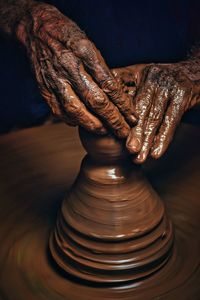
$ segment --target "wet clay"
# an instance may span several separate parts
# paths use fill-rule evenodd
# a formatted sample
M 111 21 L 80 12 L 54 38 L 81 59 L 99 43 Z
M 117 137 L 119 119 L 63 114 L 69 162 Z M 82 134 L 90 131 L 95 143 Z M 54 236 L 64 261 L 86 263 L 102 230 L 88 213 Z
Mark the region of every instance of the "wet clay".
M 126 149 L 125 142 L 117 139 L 110 135 L 104 136 L 99 136 L 80 129 L 80 136 L 82 143 L 88 154 L 83 160 L 78 177 L 64 200 L 59 214 L 55 231 L 50 240 L 50 250 L 54 259 L 59 266 L 70 274 L 87 281 L 114 284 L 138 280 L 151 274 L 163 267 L 172 255 L 173 235 L 172 225 L 166 216 L 163 203 L 145 179 L 140 168 L 132 163 L 130 155 Z
M 55 227 L 57 212 L 60 207 L 62 199 L 77 175 L 84 152 L 75 129 L 68 128 L 63 124 L 47 125 L 33 129 L 29 129 L 3 136 L 0 141 L 0 223 L 0 300 L 27 300 L 50 299 L 67 300 L 123 299 L 132 300 L 165 299 L 198 300 L 200 293 L 200 239 L 199 235 L 200 225 L 200 203 L 199 199 L 200 191 L 200 172 L 199 168 L 200 158 L 200 133 L 198 127 L 182 125 L 174 142 L 166 156 L 155 162 L 149 162 L 145 167 L 144 172 L 149 180 L 164 202 L 167 213 L 173 224 L 175 235 L 173 254 L 166 265 L 154 274 L 144 280 L 117 287 L 102 287 L 94 283 L 85 285 L 60 270 L 50 257 L 48 249 L 49 236 Z

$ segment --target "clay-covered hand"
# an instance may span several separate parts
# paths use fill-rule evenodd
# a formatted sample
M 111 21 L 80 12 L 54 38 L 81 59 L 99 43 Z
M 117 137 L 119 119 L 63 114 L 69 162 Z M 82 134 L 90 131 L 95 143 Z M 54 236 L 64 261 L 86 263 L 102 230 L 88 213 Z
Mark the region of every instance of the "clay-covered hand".
M 200 57 L 195 57 L 183 62 L 171 64 L 159 64 L 139 65 L 128 67 L 129 78 L 132 72 L 132 82 L 135 81 L 137 91 L 134 99 L 136 112 L 138 117 L 138 122 L 136 126 L 132 128 L 126 144 L 129 151 L 135 154 L 134 158 L 134 162 L 138 163 L 142 163 L 147 159 L 148 155 L 156 159 L 163 155 L 173 138 L 176 129 L 185 111 L 189 109 L 199 102 L 200 102 Z M 135 88 L 133 93 L 135 95 Z
M 18 39 L 24 44 L 28 51 L 42 95 L 50 106 L 54 114 L 62 118 L 70 125 L 80 125 L 89 130 L 98 133 L 104 133 L 107 126 L 117 136 L 121 138 L 127 137 L 130 131 L 130 125 L 134 124 L 135 119 L 131 96 L 123 93 L 122 87 L 112 74 L 106 65 L 100 53 L 93 44 L 74 22 L 60 12 L 53 6 L 38 2 L 32 2 L 28 11 L 17 27 L 16 34 Z

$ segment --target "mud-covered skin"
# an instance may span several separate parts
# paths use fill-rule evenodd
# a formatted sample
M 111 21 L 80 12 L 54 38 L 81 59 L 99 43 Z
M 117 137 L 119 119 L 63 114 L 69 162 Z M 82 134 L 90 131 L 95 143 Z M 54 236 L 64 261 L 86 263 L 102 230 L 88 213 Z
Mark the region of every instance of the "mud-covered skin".
M 107 125 L 118 137 L 128 137 L 127 147 L 131 153 L 136 153 L 135 162 L 143 163 L 149 154 L 155 158 L 160 157 L 166 150 L 173 137 L 176 128 L 179 123 L 184 112 L 199 102 L 200 60 L 200 52 L 197 48 L 190 59 L 184 62 L 163 65 L 159 64 L 139 65 L 114 70 L 110 72 L 99 52 L 92 43 L 74 22 L 60 13 L 55 7 L 42 3 L 30 0 L 0 0 L 0 29 L 9 34 L 14 34 L 27 48 L 36 76 L 42 94 L 54 113 L 71 125 L 80 125 L 91 131 L 98 133 L 105 133 Z M 135 121 L 135 115 L 139 117 L 138 124 L 130 131 L 130 127 Z
M 32 0 L 0 0 L 0 32 L 9 35 L 14 35 L 14 30 L 18 23 L 23 17 L 31 6 L 33 2 Z
M 127 140 L 127 147 L 130 152 L 134 154 L 134 162 L 138 163 L 142 163 L 147 159 L 148 155 L 156 159 L 163 155 L 173 138 L 176 129 L 183 115 L 186 111 L 200 102 L 200 61 L 199 52 L 198 50 L 192 58 L 182 62 L 173 64 L 151 64 L 147 65 L 141 64 L 125 68 L 123 72 L 119 69 L 114 71 L 115 76 L 121 76 L 125 78 L 129 77 L 131 82 L 135 81 L 135 87 L 133 91 L 136 112 L 138 117 L 138 122 L 136 126 L 132 128 L 131 132 Z M 130 89 L 130 84 L 124 80 L 124 84 Z M 125 76 L 125 70 L 127 74 Z
M 136 120 L 133 113 L 132 98 L 128 95 L 123 93 L 122 87 L 114 78 L 111 72 L 106 65 L 100 53 L 93 44 L 74 22 L 62 14 L 53 6 L 39 2 L 30 1 L 26 12 L 21 20 L 16 27 L 15 33 L 17 37 L 25 46 L 32 63 L 36 78 L 43 96 L 52 109 L 53 113 L 65 120 L 69 125 L 80 125 L 89 130 L 98 133 L 106 133 L 104 125 L 113 131 L 118 137 L 123 138 L 128 136 L 130 129 L 129 125 L 133 125 Z

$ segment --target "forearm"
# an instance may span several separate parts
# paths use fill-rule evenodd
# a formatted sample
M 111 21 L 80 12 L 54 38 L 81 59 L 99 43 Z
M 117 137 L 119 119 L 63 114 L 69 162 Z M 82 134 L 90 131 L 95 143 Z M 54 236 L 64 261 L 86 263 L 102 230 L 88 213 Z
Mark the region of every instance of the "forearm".
M 195 83 L 195 84 L 200 82 L 200 46 L 199 46 L 192 49 L 188 59 L 179 63 L 177 63 L 177 66 L 181 68 L 181 70 L 191 81 Z
M 9 35 L 10 35 L 14 34 L 15 30 L 16 27 L 19 22 L 27 12 L 29 8 L 34 2 L 33 0 L 0 0 L 0 31 L 1 31 Z
M 190 57 L 188 61 L 188 63 L 187 72 L 191 80 L 192 82 L 193 80 L 194 86 L 193 93 L 194 95 L 191 101 L 190 108 L 191 108 L 198 105 L 199 107 L 200 103 L 200 44 L 192 49 Z

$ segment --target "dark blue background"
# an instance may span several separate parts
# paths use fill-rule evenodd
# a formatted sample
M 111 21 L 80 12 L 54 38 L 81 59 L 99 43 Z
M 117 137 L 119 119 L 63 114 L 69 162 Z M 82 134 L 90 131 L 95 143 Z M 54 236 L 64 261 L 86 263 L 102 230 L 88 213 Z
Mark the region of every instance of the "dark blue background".
M 194 0 L 187 0 L 149 1 L 145 0 L 133 1 L 102 0 L 97 1 L 87 0 L 82 1 L 78 0 L 50 0 L 45 2 L 53 4 L 80 26 L 94 42 L 101 52 L 110 67 L 124 66 L 141 62 L 173 62 L 181 60 L 185 58 L 188 51 L 194 43 L 199 41 L 200 35 L 200 24 L 199 19 L 200 5 L 200 1 Z M 21 47 L 12 41 L 1 38 L 0 45 L 0 88 L 1 92 L 0 103 L 0 132 L 5 132 L 14 127 L 30 126 L 42 121 L 49 113 L 49 109 L 39 94 L 37 87 L 31 72 L 28 59 L 25 53 Z

